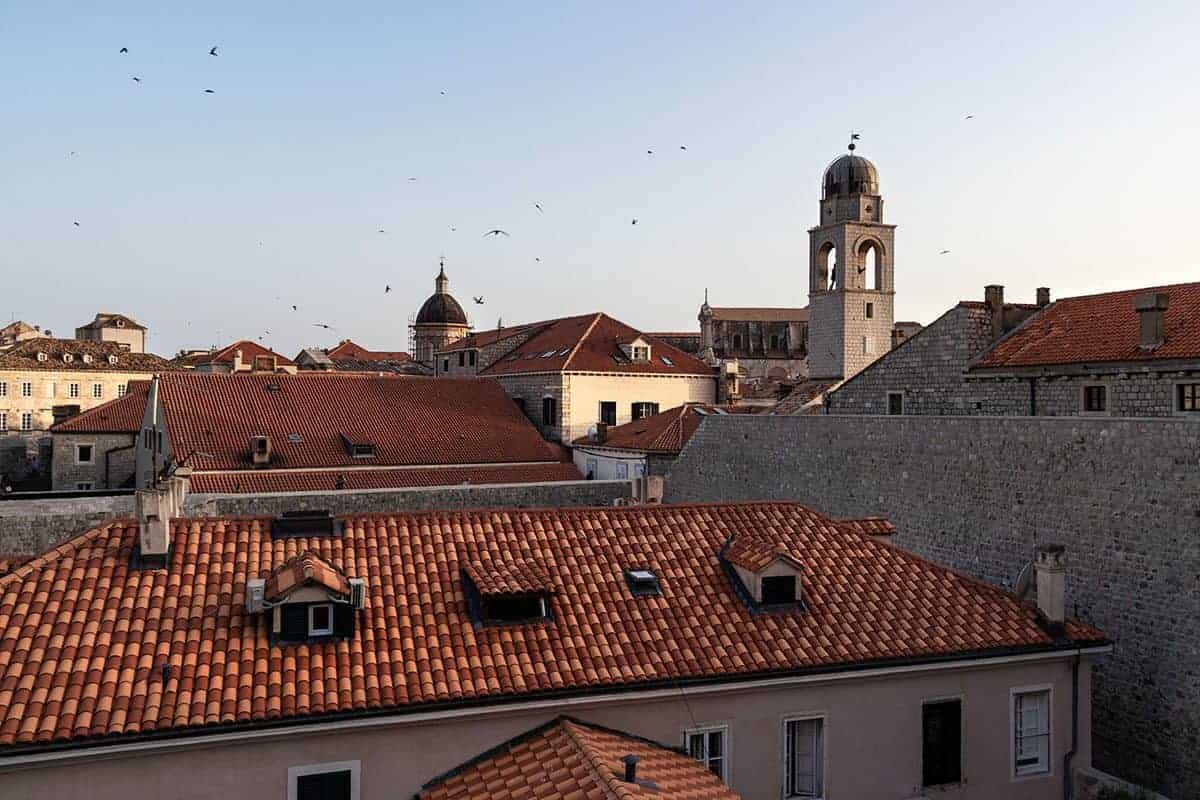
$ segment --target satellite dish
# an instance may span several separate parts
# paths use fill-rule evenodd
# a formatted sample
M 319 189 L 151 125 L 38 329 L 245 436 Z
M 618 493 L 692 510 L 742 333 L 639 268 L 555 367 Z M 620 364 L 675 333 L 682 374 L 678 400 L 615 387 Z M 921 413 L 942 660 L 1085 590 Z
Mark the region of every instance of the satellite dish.
M 1022 568 L 1017 577 L 1013 591 L 1018 600 L 1025 601 L 1030 593 L 1032 588 L 1032 583 L 1034 563 L 1031 560 Z

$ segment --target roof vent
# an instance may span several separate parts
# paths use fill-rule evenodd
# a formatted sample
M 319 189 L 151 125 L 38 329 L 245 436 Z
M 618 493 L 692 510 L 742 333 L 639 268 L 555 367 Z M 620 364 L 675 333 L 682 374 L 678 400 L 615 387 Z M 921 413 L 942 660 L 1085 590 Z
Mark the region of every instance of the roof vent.
M 261 579 L 248 579 L 246 586 L 246 600 L 245 598 L 246 611 L 251 614 L 260 613 L 265 610 L 264 592 L 265 588 L 265 580 Z
M 89 354 L 84 353 L 82 357 L 83 362 L 89 364 L 93 362 L 93 357 Z
M 64 353 L 62 356 L 62 361 L 65 363 L 69 363 L 73 362 L 74 358 L 72 354 L 68 353 Z
M 622 756 L 621 760 L 624 765 L 624 782 L 637 784 L 637 765 L 639 762 L 639 757 L 633 754 Z
M 272 392 L 277 392 L 281 391 L 281 387 L 279 383 L 275 382 L 270 382 L 265 385 L 265 390 Z
M 115 355 L 110 355 L 106 358 L 109 364 L 114 365 L 118 363 L 118 357 Z
M 340 436 L 346 453 L 352 457 L 357 459 L 364 458 L 374 458 L 376 455 L 376 449 L 373 443 L 352 439 L 343 432 Z
M 624 576 L 632 594 L 637 597 L 646 596 L 661 596 L 662 594 L 659 578 L 652 569 L 625 569 Z
M 322 510 L 308 510 L 285 512 L 280 516 L 273 519 L 271 531 L 272 538 L 336 536 L 341 534 L 339 522 L 333 518 L 332 513 L 327 509 Z
M 357 610 L 365 608 L 366 588 L 365 580 L 361 578 L 350 578 L 348 581 L 350 588 L 350 596 L 349 601 L 351 606 Z
M 1169 297 L 1167 293 L 1144 293 L 1136 297 L 1134 306 L 1139 318 L 1139 348 L 1147 351 L 1156 349 L 1165 343 L 1165 332 L 1164 319 L 1168 304 Z

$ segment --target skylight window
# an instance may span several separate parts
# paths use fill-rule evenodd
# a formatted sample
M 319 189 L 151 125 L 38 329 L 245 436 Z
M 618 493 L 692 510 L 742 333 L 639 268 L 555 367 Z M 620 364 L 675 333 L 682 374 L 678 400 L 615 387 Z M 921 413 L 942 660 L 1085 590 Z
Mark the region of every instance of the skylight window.
M 539 356 L 542 358 L 548 358 L 556 355 L 556 350 L 552 350 L 544 352 Z
M 661 361 L 668 367 L 674 367 L 675 365 L 671 359 L 664 355 L 665 356 L 660 356 Z
M 569 348 L 563 348 L 558 354 L 560 357 L 565 356 L 569 353 L 571 348 L 567 347 Z
M 625 577 L 632 594 L 636 596 L 658 596 L 662 594 L 660 582 L 657 574 L 651 569 L 643 568 L 625 570 Z
M 289 433 L 286 437 L 287 441 L 294 444 L 303 442 L 303 439 L 301 435 L 297 433 Z

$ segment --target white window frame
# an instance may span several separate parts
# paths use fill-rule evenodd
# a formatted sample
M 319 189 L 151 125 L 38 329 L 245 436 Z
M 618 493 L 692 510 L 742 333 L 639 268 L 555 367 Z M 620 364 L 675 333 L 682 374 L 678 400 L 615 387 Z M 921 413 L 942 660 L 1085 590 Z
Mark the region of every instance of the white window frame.
M 44 396 L 47 398 L 54 398 L 56 393 L 56 383 L 52 380 L 44 382 Z
M 20 430 L 27 432 L 33 430 L 33 416 L 32 412 L 22 412 L 20 418 Z
M 1010 775 L 1013 782 L 1054 777 L 1054 687 L 1052 683 L 1014 687 L 1010 689 L 1009 705 Z M 1018 695 L 1030 694 L 1047 693 L 1046 764 L 1044 770 L 1021 770 L 1017 765 L 1017 755 L 1016 702 Z
M 1193 418 L 1200 417 L 1200 410 L 1183 410 L 1181 402 L 1181 387 L 1188 386 L 1200 383 L 1200 378 L 1194 378 L 1187 380 L 1179 380 L 1174 382 L 1170 399 L 1171 403 L 1171 407 L 1174 415 Z M 1 391 L 0 396 L 4 396 Z
M 621 480 L 628 479 L 629 475 L 628 464 L 622 460 L 618 460 L 614 466 L 614 470 L 616 479 Z
M 893 390 L 885 392 L 884 405 L 884 415 L 892 416 L 890 408 L 891 397 L 895 395 L 900 397 L 901 405 L 901 409 L 900 413 L 894 416 L 905 416 L 905 409 L 906 393 L 902 390 Z
M 76 399 L 80 397 L 80 384 L 76 382 L 68 383 L 68 397 Z
M 21 385 L 21 397 L 33 397 L 33 381 L 24 381 Z
M 636 345 L 631 347 L 631 360 L 637 363 L 645 363 L 650 361 L 651 357 L 650 347 L 647 345 Z
M 290 767 L 288 768 L 287 787 L 287 800 L 297 800 L 298 794 L 298 778 L 304 776 L 332 772 L 351 771 L 351 800 L 360 800 L 360 782 L 361 760 L 351 760 L 349 761 L 331 762 Z
M 316 603 L 310 605 L 308 609 L 307 621 L 308 633 L 309 637 L 318 636 L 330 636 L 333 634 L 334 622 L 334 609 L 332 603 Z M 319 607 L 326 608 L 328 612 L 328 628 L 315 628 L 313 620 L 314 610 Z
M 686 728 L 683 731 L 683 749 L 691 757 L 690 740 L 691 736 L 700 735 L 704 737 L 705 754 L 701 761 L 705 768 L 711 770 L 707 753 L 707 735 L 715 732 L 721 734 L 722 740 L 721 771 L 717 774 L 724 783 L 729 784 L 730 780 L 732 755 L 730 725 L 726 723 L 714 723 Z
M 75 465 L 94 465 L 96 462 L 96 447 L 94 443 L 90 442 L 83 442 L 74 445 Z M 80 448 L 87 447 L 91 448 L 91 460 L 80 460 Z
M 0 397 L 7 397 L 8 393 L 8 385 L 6 381 L 0 381 Z
M 101 399 L 103 396 L 103 383 L 92 383 L 92 397 L 96 399 Z
M 1084 383 L 1080 387 L 1078 397 L 1078 413 L 1082 416 L 1110 416 L 1112 413 L 1113 401 L 1113 387 L 1109 382 L 1103 381 L 1089 381 Z M 1087 388 L 1103 387 L 1105 390 L 1105 410 L 1101 411 L 1090 411 L 1086 409 L 1086 404 Z
M 793 714 L 782 717 L 780 727 L 780 745 L 782 751 L 780 781 L 780 797 L 786 799 L 803 797 L 799 795 L 787 794 L 790 752 L 788 748 L 787 727 L 789 723 L 813 720 L 821 720 L 821 780 L 823 787 L 823 791 L 819 798 L 803 798 L 803 800 L 823 800 L 829 796 L 828 787 L 828 770 L 829 760 L 828 735 L 829 723 L 828 714 L 824 712 L 814 712 L 810 713 Z
M 0 412 L 0 433 L 7 432 L 8 429 L 7 412 Z
M 124 383 L 117 386 L 117 397 L 123 397 L 127 395 L 128 389 L 128 384 Z

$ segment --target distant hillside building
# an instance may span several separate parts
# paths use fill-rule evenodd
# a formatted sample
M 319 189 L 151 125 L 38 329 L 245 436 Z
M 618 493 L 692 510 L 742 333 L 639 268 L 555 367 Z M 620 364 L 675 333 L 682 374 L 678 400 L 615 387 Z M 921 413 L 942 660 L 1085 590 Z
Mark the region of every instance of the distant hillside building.
M 113 342 L 133 353 L 144 353 L 146 349 L 146 340 L 147 328 L 126 315 L 106 312 L 99 312 L 91 322 L 75 329 L 75 338 L 82 341 Z
M 419 363 L 432 364 L 436 353 L 469 335 L 470 326 L 466 313 L 458 302 L 449 292 L 449 281 L 445 273 L 443 261 L 435 281 L 435 292 L 423 303 L 412 325 L 413 345 L 413 356 Z

